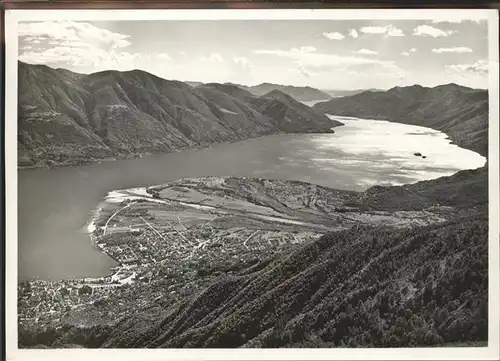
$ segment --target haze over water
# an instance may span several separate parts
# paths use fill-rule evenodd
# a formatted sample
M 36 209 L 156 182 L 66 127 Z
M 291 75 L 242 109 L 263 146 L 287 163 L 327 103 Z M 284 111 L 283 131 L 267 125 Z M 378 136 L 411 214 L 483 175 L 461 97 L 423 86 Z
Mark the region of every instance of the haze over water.
M 115 263 L 93 246 L 84 230 L 90 214 L 110 190 L 146 186 L 168 182 L 185 177 L 208 176 L 242 176 L 305 181 L 335 188 L 361 191 L 373 185 L 405 184 L 452 174 L 462 169 L 474 169 L 485 165 L 486 159 L 478 154 L 451 144 L 444 133 L 421 127 L 381 121 L 331 116 L 346 125 L 335 128 L 335 134 L 292 134 L 267 136 L 235 143 L 218 144 L 210 148 L 76 167 L 49 169 L 20 170 L 18 178 L 18 223 L 19 281 L 38 277 L 56 279 L 105 276 Z M 427 157 L 414 156 L 417 151 Z

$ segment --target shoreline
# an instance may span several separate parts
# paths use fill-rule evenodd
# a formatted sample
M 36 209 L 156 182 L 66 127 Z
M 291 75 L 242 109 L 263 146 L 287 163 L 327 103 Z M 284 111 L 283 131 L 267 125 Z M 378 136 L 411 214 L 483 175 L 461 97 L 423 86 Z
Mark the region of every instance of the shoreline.
M 127 191 L 127 189 L 120 189 L 118 190 L 111 190 L 97 205 L 97 207 L 90 211 L 87 222 L 81 227 L 82 231 L 88 235 L 91 242 L 92 247 L 99 251 L 104 253 L 120 266 L 121 263 L 119 259 L 103 251 L 103 248 L 99 246 L 97 238 L 93 233 L 95 229 L 92 230 L 88 229 L 96 226 L 93 221 L 100 209 L 106 203 L 106 199 L 114 192 Z M 118 160 L 137 159 L 146 156 L 151 156 L 190 151 L 196 151 L 202 149 L 208 149 L 224 143 L 235 143 L 247 140 L 271 136 L 287 135 L 292 133 L 276 133 L 272 134 L 260 135 L 259 136 L 246 139 L 209 144 L 211 145 L 196 148 L 180 149 L 167 153 L 158 153 L 138 154 L 122 158 L 113 158 L 101 160 L 97 163 L 110 162 Z M 467 149 L 457 144 L 453 143 L 449 135 L 441 131 L 433 129 L 433 130 L 441 132 L 447 136 L 446 140 L 460 148 Z M 70 166 L 63 165 L 45 169 L 69 167 L 77 167 L 82 165 L 75 164 Z M 41 169 L 38 167 L 22 167 L 17 170 L 32 169 Z M 297 133 L 300 134 L 334 134 L 332 133 Z M 98 278 L 104 278 L 109 277 L 112 272 L 106 274 Z M 488 166 L 488 158 L 486 156 L 484 168 Z M 385 119 L 379 119 L 382 121 L 390 123 L 392 121 Z M 407 184 L 413 184 L 421 181 L 417 181 L 412 183 L 404 183 Z M 150 188 L 152 186 L 145 186 L 144 189 Z M 87 278 L 81 276 L 78 280 Z M 329 117 L 336 117 L 331 115 L 326 115 Z M 85 165 L 91 165 L 95 163 L 89 163 Z M 64 280 L 64 279 L 54 281 L 56 282 Z M 418 127 L 427 128 L 417 125 Z M 406 123 L 399 123 L 407 125 Z M 344 116 L 340 116 L 341 119 Z M 458 171 L 453 174 L 456 174 Z
M 181 152 L 190 151 L 195 151 L 205 149 L 209 149 L 215 146 L 225 144 L 231 144 L 253 139 L 256 139 L 268 136 L 295 134 L 301 134 L 305 135 L 310 134 L 318 134 L 322 135 L 331 134 L 335 134 L 335 128 L 344 126 L 346 124 L 342 124 L 331 128 L 332 132 L 330 133 L 320 132 L 296 133 L 278 132 L 266 134 L 262 134 L 242 139 L 228 140 L 227 141 L 211 143 L 206 145 L 200 145 L 192 147 L 186 147 L 175 149 L 170 151 L 146 152 L 132 153 L 105 158 L 100 158 L 85 162 L 71 162 L 63 164 L 43 165 L 17 166 L 18 171 L 44 169 L 69 168 L 83 166 L 87 166 L 109 162 L 113 162 L 123 160 L 131 160 L 140 159 L 146 157 L 165 155 Z M 472 151 L 484 157 L 487 163 L 488 157 L 488 152 L 484 154 L 470 147 L 459 144 L 453 140 L 452 135 L 441 130 L 416 124 L 396 122 L 384 117 L 373 117 L 369 118 L 358 118 L 361 119 L 368 119 L 378 121 L 382 121 L 426 128 L 441 132 L 447 136 L 445 139 L 449 140 L 449 144 L 455 145 L 460 148 Z M 330 118 L 331 117 L 336 117 L 357 118 L 359 117 L 326 114 L 324 115 L 335 121 L 341 123 L 341 121 Z
M 245 186 L 241 190 L 257 182 L 278 183 L 286 193 L 295 187 L 304 187 L 333 193 L 332 195 L 324 194 L 316 199 L 329 200 L 345 197 L 360 196 L 363 192 L 337 190 L 303 182 L 291 181 L 270 181 L 254 178 L 224 177 L 206 177 L 202 178 L 177 180 L 161 186 L 151 185 L 127 189 L 111 190 L 91 212 L 83 228 L 88 235 L 93 248 L 105 254 L 118 264 L 102 277 L 86 277 L 57 280 L 31 280 L 18 283 L 18 294 L 23 295 L 26 284 L 43 297 L 56 297 L 56 293 L 63 289 L 68 296 L 61 296 L 58 306 L 52 301 L 42 313 L 44 320 L 40 321 L 29 309 L 33 307 L 41 308 L 40 304 L 28 306 L 18 305 L 20 321 L 25 328 L 30 324 L 51 326 L 59 324 L 59 318 L 74 315 L 72 310 L 91 307 L 105 299 L 119 300 L 122 294 L 128 295 L 131 289 L 148 288 L 150 283 L 159 281 L 154 274 L 164 267 L 166 261 L 174 265 L 175 279 L 186 279 L 182 269 L 201 266 L 188 266 L 185 262 L 201 263 L 203 259 L 191 260 L 195 254 L 208 252 L 217 264 L 226 256 L 208 249 L 210 239 L 229 239 L 225 233 L 238 234 L 236 240 L 244 244 L 229 246 L 237 250 L 234 256 L 244 254 L 246 263 L 255 257 L 262 260 L 265 255 L 272 254 L 282 247 L 295 247 L 330 232 L 345 230 L 349 225 L 392 226 L 416 227 L 446 221 L 448 210 L 442 209 L 410 213 L 396 212 L 342 211 L 341 202 L 327 213 L 334 216 L 328 222 L 337 222 L 335 226 L 311 228 L 306 214 L 298 214 L 286 222 L 278 222 L 274 214 L 254 214 L 261 212 L 259 203 L 246 202 L 242 209 L 230 209 L 229 213 L 240 221 L 216 224 L 212 222 L 209 213 L 228 212 L 225 208 L 194 198 L 183 199 L 183 192 L 175 193 L 176 197 L 162 195 L 159 200 L 154 194 L 159 187 L 192 187 L 191 182 L 203 179 L 215 179 L 214 184 L 209 180 L 209 186 L 215 189 L 222 179 L 241 180 Z M 185 212 L 194 212 L 208 223 L 211 235 L 207 242 L 201 241 L 203 232 L 198 226 L 188 227 L 179 219 L 178 226 L 176 220 L 165 221 L 164 210 L 155 207 L 159 202 L 171 209 L 168 213 L 179 215 Z M 162 260 L 157 259 L 158 253 L 149 249 L 151 239 L 170 240 L 161 248 Z M 263 242 L 266 246 L 254 256 L 254 251 L 249 251 L 247 242 Z M 275 233 L 289 238 L 284 245 L 275 245 L 270 241 Z M 173 298 L 183 288 L 169 280 L 168 287 L 174 287 Z M 117 212 L 122 209 L 130 210 L 129 204 L 135 204 L 132 214 Z M 191 232 L 194 238 L 181 236 L 185 232 Z M 248 222 L 255 225 L 254 229 L 263 230 L 258 232 L 247 226 Z M 115 241 L 124 242 L 125 247 L 114 245 Z M 142 226 L 136 227 L 138 219 L 142 219 Z M 246 224 L 237 226 L 242 218 Z M 232 192 L 224 193 L 232 199 Z M 272 207 L 264 212 L 275 212 Z M 210 206 L 205 210 L 199 206 Z M 148 219 L 152 212 L 154 219 Z M 67 307 L 65 312 L 59 307 Z M 312 218 L 317 219 L 318 213 Z
M 70 162 L 62 164 L 58 163 L 51 165 L 41 165 L 17 166 L 18 171 L 28 170 L 45 169 L 70 168 L 74 167 L 94 165 L 95 164 L 101 164 L 107 162 L 113 162 L 123 160 L 129 160 L 140 159 L 146 157 L 157 156 L 189 151 L 195 151 L 205 149 L 209 149 L 215 146 L 225 144 L 231 144 L 253 139 L 256 139 L 268 136 L 298 134 L 309 135 L 319 134 L 323 135 L 330 134 L 335 134 L 334 128 L 343 126 L 344 124 L 331 127 L 331 132 L 276 132 L 265 134 L 261 134 L 240 139 L 228 140 L 220 142 L 216 142 L 205 145 L 199 145 L 191 147 L 185 147 L 179 148 L 169 151 L 147 152 L 130 153 L 122 155 L 118 155 L 105 158 L 99 158 L 91 160 L 87 162 Z

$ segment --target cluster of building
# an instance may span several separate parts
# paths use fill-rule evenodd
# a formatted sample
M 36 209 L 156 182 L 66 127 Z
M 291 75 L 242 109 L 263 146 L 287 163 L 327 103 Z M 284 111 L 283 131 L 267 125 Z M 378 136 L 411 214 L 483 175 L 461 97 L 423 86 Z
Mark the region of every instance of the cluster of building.
M 42 322 L 53 323 L 61 319 L 67 312 L 75 309 L 103 305 L 117 307 L 124 306 L 132 296 L 135 303 L 142 297 L 145 303 L 152 303 L 159 299 L 180 297 L 192 291 L 199 282 L 201 267 L 223 271 L 241 262 L 268 256 L 278 247 L 284 243 L 296 243 L 296 238 L 292 233 L 279 236 L 280 232 L 260 231 L 244 228 L 220 229 L 209 227 L 200 226 L 182 230 L 166 229 L 160 231 L 149 226 L 129 232 L 110 232 L 106 235 L 97 237 L 94 241 L 99 248 L 118 262 L 119 266 L 113 269 L 108 277 L 66 280 L 54 282 L 37 280 L 21 283 L 18 291 L 19 321 L 34 324 Z

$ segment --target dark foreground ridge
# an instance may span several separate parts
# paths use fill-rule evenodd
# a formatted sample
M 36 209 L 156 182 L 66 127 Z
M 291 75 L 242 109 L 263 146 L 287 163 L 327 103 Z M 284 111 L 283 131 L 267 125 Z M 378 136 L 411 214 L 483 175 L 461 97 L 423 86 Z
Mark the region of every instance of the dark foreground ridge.
M 463 171 L 451 176 L 400 187 L 374 187 L 362 193 L 335 190 L 306 183 L 235 178 L 208 178 L 188 179 L 160 186 L 111 192 L 102 210 L 95 215 L 92 231 L 95 243 L 122 264 L 113 276 L 99 280 L 24 283 L 19 286 L 19 347 L 223 347 L 397 347 L 455 345 L 484 345 L 487 340 L 488 260 L 487 167 L 476 170 Z
M 280 133 L 332 133 L 331 128 L 342 124 L 318 113 L 290 97 L 285 102 L 276 97 L 256 96 L 240 88 L 226 84 L 210 84 L 193 87 L 183 82 L 165 80 L 143 71 L 136 70 L 127 72 L 107 71 L 86 75 L 78 74 L 62 69 L 55 69 L 42 65 L 31 65 L 19 62 L 18 164 L 22 167 L 58 166 L 90 163 L 105 159 L 114 159 L 203 147 L 222 142 L 237 141 L 259 136 Z

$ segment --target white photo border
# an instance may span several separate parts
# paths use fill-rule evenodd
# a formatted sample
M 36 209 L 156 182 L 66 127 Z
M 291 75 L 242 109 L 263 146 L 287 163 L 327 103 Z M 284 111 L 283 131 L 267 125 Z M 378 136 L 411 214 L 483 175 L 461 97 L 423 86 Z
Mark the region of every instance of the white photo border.
M 409 9 L 403 10 L 381 9 L 282 9 L 239 10 L 234 9 L 143 10 L 5 10 L 6 67 L 5 118 L 6 225 L 6 360 L 93 360 L 100 359 L 141 360 L 305 360 L 414 360 L 434 360 L 443 359 L 466 360 L 491 360 L 499 358 L 499 233 L 499 107 L 499 39 L 498 14 L 496 10 L 482 9 Z M 486 20 L 488 24 L 489 66 L 489 232 L 489 339 L 488 347 L 428 348 L 377 348 L 351 349 L 347 348 L 327 349 L 68 349 L 40 350 L 18 349 L 17 291 L 17 215 L 17 110 L 18 22 L 23 21 L 41 21 L 72 20 L 76 21 L 171 20 L 343 20 L 416 20 L 449 19 Z

